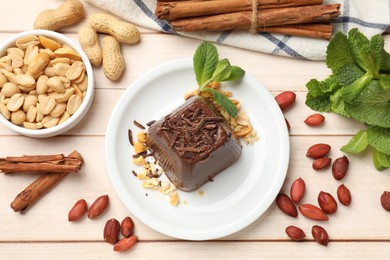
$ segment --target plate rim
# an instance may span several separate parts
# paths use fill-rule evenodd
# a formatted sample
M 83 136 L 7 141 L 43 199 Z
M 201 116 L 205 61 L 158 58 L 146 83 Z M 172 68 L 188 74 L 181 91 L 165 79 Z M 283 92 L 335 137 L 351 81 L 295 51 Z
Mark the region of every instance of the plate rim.
M 215 239 L 227 236 L 235 233 L 247 227 L 263 215 L 270 207 L 280 190 L 286 178 L 290 159 L 290 142 L 289 135 L 282 112 L 268 89 L 259 81 L 247 72 L 245 76 L 250 77 L 259 83 L 272 98 L 270 103 L 278 118 L 279 127 L 282 132 L 281 142 L 286 148 L 283 154 L 286 160 L 281 160 L 280 170 L 277 178 L 274 179 L 274 189 L 270 189 L 267 193 L 271 193 L 267 197 L 274 199 L 265 200 L 269 203 L 265 203 L 263 207 L 257 207 L 256 211 L 252 210 L 248 212 L 234 222 L 224 226 L 227 228 L 220 230 L 215 234 L 203 233 L 193 233 L 189 234 L 184 231 L 180 232 L 170 232 L 155 223 L 148 221 L 141 217 L 142 214 L 129 207 L 128 203 L 133 204 L 133 202 L 127 201 L 121 191 L 126 191 L 123 186 L 119 184 L 113 171 L 109 166 L 112 155 L 109 151 L 110 141 L 110 134 L 113 130 L 113 121 L 115 121 L 115 116 L 120 108 L 122 103 L 127 99 L 131 99 L 139 90 L 143 86 L 138 86 L 145 80 L 144 78 L 156 72 L 160 72 L 161 70 L 174 71 L 182 68 L 186 68 L 191 63 L 193 59 L 187 58 L 170 61 L 157 66 L 144 73 L 133 82 L 127 88 L 118 100 L 111 113 L 106 130 L 104 146 L 106 167 L 111 183 L 114 187 L 115 192 L 128 210 L 140 221 L 147 226 L 160 233 L 168 236 L 186 240 L 201 241 Z M 235 225 L 232 228 L 232 223 Z

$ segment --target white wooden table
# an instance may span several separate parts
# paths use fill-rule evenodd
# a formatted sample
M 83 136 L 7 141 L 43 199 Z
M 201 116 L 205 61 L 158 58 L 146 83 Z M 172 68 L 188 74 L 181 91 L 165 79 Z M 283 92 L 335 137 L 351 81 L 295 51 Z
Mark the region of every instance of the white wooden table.
M 96 94 L 90 111 L 78 126 L 62 136 L 44 139 L 34 139 L 18 135 L 0 125 L 0 156 L 42 153 L 46 154 L 69 153 L 76 148 L 84 157 L 85 165 L 79 173 L 69 175 L 23 215 L 13 212 L 10 205 L 16 195 L 39 175 L 31 174 L 0 175 L 0 259 L 115 259 L 119 258 L 146 259 L 228 259 L 246 258 L 253 259 L 311 259 L 315 258 L 338 259 L 390 259 L 390 214 L 382 209 L 379 199 L 383 191 L 390 190 L 390 171 L 377 172 L 372 165 L 370 153 L 357 156 L 349 155 L 350 167 L 347 177 L 343 181 L 351 190 L 353 201 L 349 207 L 339 206 L 338 212 L 325 223 L 320 223 L 306 219 L 301 215 L 294 219 L 283 214 L 273 203 L 266 213 L 242 231 L 216 241 L 197 242 L 177 240 L 156 232 L 134 217 L 117 196 L 107 174 L 104 155 L 104 142 L 106 126 L 113 107 L 129 85 L 142 74 L 158 65 L 175 59 L 191 57 L 201 41 L 155 32 L 141 28 L 142 40 L 138 45 L 121 47 L 126 61 L 126 71 L 120 81 L 114 83 L 106 79 L 101 68 L 95 68 Z M 292 127 L 290 134 L 291 148 L 290 166 L 282 190 L 287 193 L 291 184 L 299 176 L 305 180 L 307 188 L 305 202 L 317 204 L 317 195 L 321 190 L 329 192 L 335 196 L 339 182 L 332 178 L 330 170 L 316 173 L 311 167 L 311 160 L 305 157 L 307 147 L 319 141 L 332 145 L 331 157 L 334 159 L 344 154 L 338 150 L 363 125 L 333 114 L 325 114 L 326 122 L 321 128 L 310 128 L 303 123 L 304 118 L 313 113 L 304 103 L 306 92 L 305 84 L 312 78 L 324 79 L 330 72 L 323 62 L 311 62 L 263 54 L 225 46 L 217 46 L 221 56 L 228 57 L 233 64 L 239 65 L 258 79 L 275 95 L 285 90 L 293 90 L 297 95 L 296 105 L 285 114 Z M 57 7 L 62 1 L 53 0 L 25 1 L 4 1 L 0 11 L 0 42 L 16 33 L 30 29 L 37 14 L 44 9 Z M 112 252 L 112 246 L 102 241 L 102 231 L 106 220 L 112 217 L 122 220 L 127 215 L 132 216 L 136 226 L 135 234 L 139 236 L 139 243 L 129 252 L 123 254 Z M 103 217 L 92 221 L 86 218 L 76 223 L 69 223 L 67 219 L 68 211 L 78 199 L 85 198 L 89 203 L 102 194 L 110 195 L 110 207 Z M 326 248 L 313 241 L 311 234 L 311 226 L 319 224 L 326 228 L 332 239 Z M 292 242 L 283 231 L 289 225 L 297 225 L 306 232 L 307 238 L 305 242 Z M 77 41 L 77 31 L 81 24 L 64 29 L 62 33 Z M 86 3 L 87 14 L 102 11 Z M 386 35 L 386 49 L 390 52 L 390 35 Z

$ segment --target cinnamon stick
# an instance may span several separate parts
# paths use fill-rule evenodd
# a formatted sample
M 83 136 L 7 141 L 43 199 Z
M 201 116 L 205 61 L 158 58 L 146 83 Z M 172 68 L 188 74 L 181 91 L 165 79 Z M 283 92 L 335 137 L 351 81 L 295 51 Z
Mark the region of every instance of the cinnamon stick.
M 24 213 L 28 207 L 34 203 L 52 188 L 56 184 L 65 177 L 69 173 L 63 172 L 61 173 L 47 173 L 41 176 L 32 183 L 25 188 L 22 192 L 20 192 L 11 204 L 11 208 L 16 212 Z
M 24 213 L 30 206 L 38 200 L 45 194 L 49 191 L 66 176 L 70 173 L 68 172 L 59 172 L 57 173 L 47 173 L 41 176 L 29 185 L 21 192 L 19 193 L 11 204 L 11 208 L 16 212 Z M 73 151 L 73 152 L 67 156 L 73 159 L 76 159 L 82 163 L 84 162 L 81 156 L 77 151 Z
M 280 27 L 275 27 L 257 28 L 257 32 L 262 32 L 275 33 L 289 35 L 294 36 L 298 36 L 314 38 L 330 40 L 332 36 L 333 27 L 332 25 L 322 24 L 302 24 L 300 25 L 287 25 Z
M 257 28 L 263 28 L 288 25 L 296 24 L 315 23 L 326 23 L 330 21 L 330 19 L 340 15 L 340 4 L 333 4 L 329 5 L 318 5 L 298 7 L 268 9 L 258 12 L 257 19 Z M 241 29 L 249 29 L 252 24 L 252 12 L 234 12 L 236 13 L 231 13 L 215 15 L 200 17 L 180 19 L 171 22 L 173 30 L 189 32 L 200 31 L 215 31 Z
M 10 163 L 8 164 L 4 164 L 0 165 L 0 169 L 2 173 L 23 173 L 30 172 L 28 173 L 45 172 L 54 172 L 52 173 L 61 172 L 77 172 L 79 169 L 79 167 L 75 165 L 54 164 L 50 163 L 18 163 L 16 164 Z
M 253 8 L 252 1 L 234 0 L 213 0 L 211 1 L 170 1 L 158 2 L 155 13 L 158 18 L 171 21 L 183 18 L 205 16 L 209 15 L 222 14 L 245 11 L 251 11 Z M 322 4 L 323 0 L 259 0 L 256 8 L 261 10 L 273 8 L 280 8 L 301 6 L 316 5 Z
M 62 154 L 57 154 L 55 155 L 27 155 L 15 157 L 16 156 L 7 156 L 6 158 L 2 158 L 9 162 L 16 162 L 35 163 L 51 161 L 60 161 L 64 159 L 64 155 Z
M 29 172 L 50 172 L 54 173 L 59 172 L 77 172 L 81 167 L 82 162 L 82 158 L 70 157 L 65 157 L 61 155 L 36 155 L 15 157 L 11 157 L 1 158 L 4 160 L 0 160 L 0 172 L 5 173 L 13 173 L 18 172 L 22 173 Z

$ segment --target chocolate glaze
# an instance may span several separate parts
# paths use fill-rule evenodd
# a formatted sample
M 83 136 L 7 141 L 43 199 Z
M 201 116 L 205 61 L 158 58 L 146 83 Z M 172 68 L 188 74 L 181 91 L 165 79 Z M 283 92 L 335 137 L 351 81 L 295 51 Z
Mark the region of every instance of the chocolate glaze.
M 153 151 L 153 155 L 165 172 L 170 181 L 179 189 L 186 191 L 191 191 L 198 188 L 222 171 L 236 162 L 240 156 L 242 148 L 238 140 L 231 131 L 230 127 L 214 108 L 214 107 L 201 97 L 192 97 L 178 108 L 168 115 L 152 124 L 148 129 L 147 140 L 148 147 Z

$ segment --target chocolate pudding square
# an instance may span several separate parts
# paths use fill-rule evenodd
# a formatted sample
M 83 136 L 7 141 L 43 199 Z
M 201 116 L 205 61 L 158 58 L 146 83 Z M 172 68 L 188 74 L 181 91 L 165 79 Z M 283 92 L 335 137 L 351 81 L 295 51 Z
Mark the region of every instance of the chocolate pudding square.
M 242 146 L 234 135 L 228 124 L 208 101 L 200 97 L 191 97 L 182 105 L 168 115 L 151 125 L 147 133 L 147 145 L 152 150 L 152 154 L 164 171 L 169 180 L 179 189 L 185 191 L 193 191 L 212 179 L 219 173 L 233 164 L 240 158 Z

